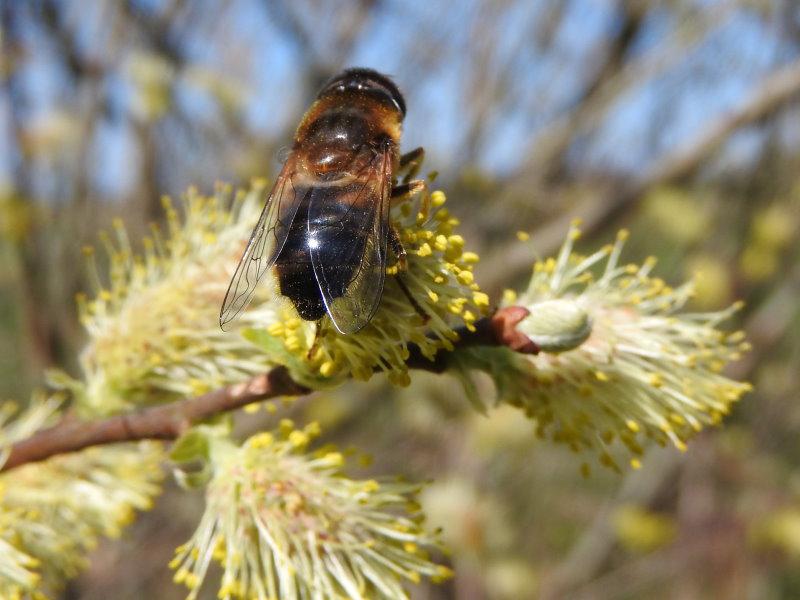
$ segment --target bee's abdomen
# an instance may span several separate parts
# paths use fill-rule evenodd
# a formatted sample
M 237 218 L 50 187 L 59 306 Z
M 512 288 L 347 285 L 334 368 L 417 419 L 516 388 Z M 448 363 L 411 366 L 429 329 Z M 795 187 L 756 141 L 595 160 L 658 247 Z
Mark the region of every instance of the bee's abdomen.
M 312 266 L 310 262 L 305 263 L 277 264 L 278 280 L 281 294 L 289 298 L 302 320 L 316 321 L 322 318 L 327 312 L 318 286 L 315 279 Z
M 322 202 L 322 210 L 309 222 L 307 200 L 300 207 L 290 229 L 289 234 L 276 262 L 277 275 L 281 294 L 290 299 L 301 317 L 306 320 L 319 320 L 327 313 L 319 285 L 324 285 L 330 298 L 338 298 L 345 295 L 360 266 L 360 260 L 352 258 L 362 256 L 366 239 L 363 231 L 355 225 L 361 220 L 352 213 L 363 209 L 334 202 Z M 320 284 L 314 271 L 311 255 L 312 246 L 320 264 L 324 266 L 324 282 Z

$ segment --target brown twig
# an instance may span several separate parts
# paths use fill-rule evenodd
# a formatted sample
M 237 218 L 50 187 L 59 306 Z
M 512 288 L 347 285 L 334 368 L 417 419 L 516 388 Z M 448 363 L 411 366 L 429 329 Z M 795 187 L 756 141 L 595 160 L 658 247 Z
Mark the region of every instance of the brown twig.
M 97 421 L 82 421 L 68 416 L 54 426 L 40 431 L 10 447 L 7 459 L 0 467 L 1 473 L 22 465 L 43 460 L 56 455 L 81 450 L 92 446 L 149 439 L 174 440 L 194 424 L 219 414 L 237 409 L 252 403 L 281 396 L 307 395 L 311 390 L 293 380 L 285 367 L 279 366 L 244 383 L 221 388 L 203 395 Z M 506 307 L 475 323 L 474 331 L 459 329 L 459 339 L 455 345 L 459 348 L 478 345 L 491 346 L 506 346 L 521 353 L 534 353 L 539 350 L 528 338 L 514 328 L 529 312 L 521 307 Z M 407 365 L 411 368 L 443 373 L 446 367 L 445 352 L 432 362 L 413 348 Z
M 292 380 L 285 367 L 276 367 L 267 373 L 255 377 L 245 383 L 224 387 L 200 396 L 142 410 L 137 412 L 95 421 L 82 421 L 69 416 L 52 427 L 37 432 L 28 438 L 12 445 L 7 459 L 0 469 L 4 471 L 32 462 L 40 461 L 58 454 L 77 451 L 92 446 L 121 442 L 149 439 L 176 439 L 193 424 L 218 414 L 236 409 L 251 403 L 279 396 L 306 394 L 309 390 Z

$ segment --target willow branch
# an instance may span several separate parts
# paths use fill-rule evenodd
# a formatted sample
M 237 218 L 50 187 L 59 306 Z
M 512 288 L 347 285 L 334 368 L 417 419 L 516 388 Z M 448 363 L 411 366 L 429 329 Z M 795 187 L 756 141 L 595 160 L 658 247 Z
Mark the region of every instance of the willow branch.
M 175 440 L 194 424 L 253 403 L 277 397 L 303 395 L 313 391 L 293 380 L 285 366 L 279 366 L 244 383 L 224 387 L 199 396 L 95 421 L 82 421 L 68 415 L 54 426 L 40 431 L 10 446 L 7 459 L 0 467 L 0 473 L 25 464 L 44 460 L 55 455 L 78 451 L 93 446 L 150 439 Z M 508 307 L 499 310 L 489 317 L 479 320 L 471 330 L 458 329 L 459 339 L 454 345 L 458 348 L 474 346 L 504 346 L 521 353 L 534 353 L 539 350 L 526 336 L 516 330 L 516 326 L 529 312 L 521 307 Z M 422 356 L 417 348 L 413 346 L 407 363 L 410 368 L 440 373 L 446 369 L 446 353 L 440 353 L 434 361 Z
M 192 425 L 218 414 L 236 409 L 251 403 L 279 396 L 306 394 L 309 390 L 292 380 L 286 368 L 279 366 L 242 384 L 227 386 L 199 396 L 97 421 L 82 421 L 70 416 L 51 427 L 37 432 L 28 438 L 12 445 L 6 462 L 0 467 L 0 471 L 7 471 L 27 463 L 40 461 L 56 455 L 81 450 L 92 446 L 148 439 L 176 439 Z

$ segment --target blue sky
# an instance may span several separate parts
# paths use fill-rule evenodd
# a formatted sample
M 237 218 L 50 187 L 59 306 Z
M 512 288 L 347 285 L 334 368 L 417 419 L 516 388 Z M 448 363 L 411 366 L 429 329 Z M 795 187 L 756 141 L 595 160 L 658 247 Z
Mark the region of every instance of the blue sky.
M 530 32 L 552 3 L 544 1 L 520 2 L 500 16 L 495 28 L 503 34 L 484 40 L 478 26 L 484 5 L 474 0 L 456 4 L 418 0 L 383 3 L 346 61 L 351 65 L 369 66 L 395 75 L 401 87 L 409 89 L 405 143 L 408 148 L 423 145 L 428 149 L 429 165 L 443 171 L 452 167 L 464 141 L 464 83 L 470 72 L 469 49 L 475 44 L 487 43 L 497 64 L 514 64 L 513 88 L 518 102 L 486 114 L 490 139 L 480 147 L 478 166 L 499 176 L 514 169 L 518 158 L 534 146 L 539 132 L 580 94 L 584 73 L 594 65 L 601 42 L 618 24 L 611 2 L 600 0 L 570 0 L 566 5 L 560 25 L 547 48 L 539 49 L 529 40 Z M 739 10 L 730 19 L 724 19 L 704 43 L 675 62 L 670 69 L 621 98 L 595 133 L 571 153 L 572 160 L 599 170 L 634 172 L 668 149 L 689 139 L 703 125 L 742 100 L 768 71 L 797 57 L 797 49 L 777 31 L 779 17 Z M 190 62 L 217 71 L 244 94 L 244 125 L 255 135 L 269 138 L 286 129 L 307 101 L 300 87 L 303 50 L 276 24 L 259 0 L 237 0 L 222 14 L 200 11 L 194 29 L 181 33 L 180 48 Z M 93 134 L 94 184 L 103 195 L 117 196 L 133 185 L 142 158 L 135 142 L 136 91 L 124 68 L 115 68 L 103 80 L 101 90 L 109 99 L 109 110 Z M 58 110 L 69 111 L 77 100 L 64 94 L 69 82 L 47 36 L 28 23 L 24 32 L 34 51 L 22 83 L 28 117 L 34 119 Z M 95 3 L 70 2 L 71 27 L 80 46 L 89 53 L 110 31 Z M 176 96 L 184 114 L 194 122 L 212 124 L 220 118 L 217 106 L 205 90 L 186 84 Z M 668 11 L 653 11 L 635 47 L 636 55 L 657 52 L 676 25 Z M 735 137 L 728 153 L 736 165 L 759 153 L 761 135 L 745 132 Z M 0 145 L 0 184 L 10 179 L 15 157 L 10 144 Z M 436 50 L 431 69 L 415 69 L 414 53 L 423 41 Z M 0 136 L 10 142 L 8 103 L 5 95 L 0 98 Z M 113 59 L 121 66 L 130 58 L 135 43 Z M 140 0 L 139 5 L 161 11 L 162 0 Z M 318 51 L 324 52 L 325 36 L 320 34 Z M 192 140 L 174 140 L 176 149 Z M 797 143 L 797 131 L 785 143 Z M 208 40 L 225 40 L 223 47 Z

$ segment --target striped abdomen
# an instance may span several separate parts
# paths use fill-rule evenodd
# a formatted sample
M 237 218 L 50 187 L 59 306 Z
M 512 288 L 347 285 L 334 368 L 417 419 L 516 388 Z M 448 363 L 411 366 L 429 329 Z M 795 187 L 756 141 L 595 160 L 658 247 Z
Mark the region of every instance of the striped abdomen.
M 351 206 L 341 200 L 349 197 L 341 188 L 350 186 L 327 186 L 313 189 L 313 200 L 316 206 L 313 220 L 308 217 L 312 189 L 305 194 L 291 227 L 286 241 L 276 261 L 277 276 L 281 294 L 290 299 L 301 317 L 306 320 L 320 320 L 326 312 L 319 283 L 315 274 L 311 257 L 311 248 L 314 247 L 321 262 L 326 265 L 326 287 L 332 298 L 343 297 L 360 264 L 347 257 L 363 255 L 367 235 L 355 224 L 362 221 L 355 212 L 365 211 L 366 207 Z

